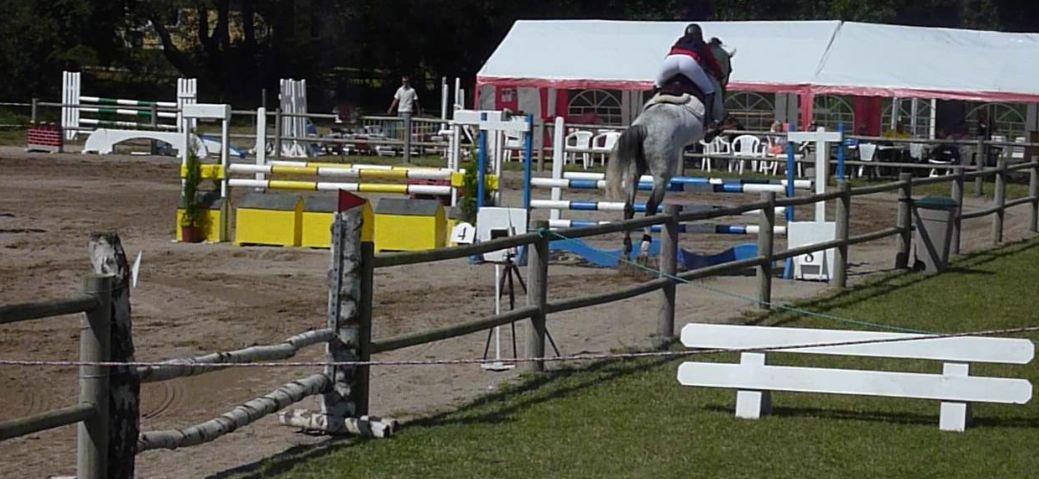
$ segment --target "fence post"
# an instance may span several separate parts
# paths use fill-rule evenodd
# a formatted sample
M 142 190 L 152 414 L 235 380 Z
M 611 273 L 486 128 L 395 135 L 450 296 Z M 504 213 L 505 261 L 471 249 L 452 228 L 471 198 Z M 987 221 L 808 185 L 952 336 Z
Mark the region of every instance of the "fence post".
M 909 264 L 909 257 L 912 235 L 911 217 L 912 195 L 912 173 L 904 172 L 899 174 L 899 180 L 903 185 L 899 192 L 897 216 L 897 226 L 901 230 L 895 264 L 895 268 L 907 268 Z
M 677 273 L 677 261 L 679 224 L 678 217 L 681 207 L 675 204 L 666 204 L 663 212 L 671 218 L 663 225 L 663 233 L 661 237 L 661 245 L 659 267 L 659 276 L 673 279 L 661 288 L 657 333 L 657 346 L 662 349 L 667 347 L 674 338 L 674 326 L 676 302 L 676 284 L 674 280 Z
M 31 101 L 31 124 L 34 125 L 38 122 L 38 98 L 33 97 Z
M 153 129 L 157 129 L 159 124 L 158 119 L 158 106 L 155 102 L 150 105 L 150 125 Z M 156 140 L 150 140 L 150 152 L 153 156 L 157 154 L 157 149 L 158 145 Z
M 767 203 L 762 209 L 759 218 L 759 228 L 757 240 L 758 255 L 766 257 L 767 261 L 763 264 L 758 266 L 756 271 L 758 282 L 758 308 L 764 310 L 771 310 L 771 296 L 773 269 L 774 238 L 775 216 L 775 192 L 770 191 L 761 193 L 762 200 Z
M 99 366 L 84 365 L 79 368 L 80 403 L 90 403 L 96 412 L 88 419 L 78 424 L 77 452 L 77 477 L 83 479 L 101 479 L 106 477 L 108 445 L 108 413 L 109 407 L 108 368 Z M 80 362 L 103 362 L 109 360 L 110 336 L 112 309 L 111 299 L 113 279 L 111 275 L 90 274 L 85 279 L 84 292 L 98 299 L 98 306 L 86 313 L 81 325 Z
M 958 168 L 955 173 L 955 177 L 951 184 L 951 196 L 958 206 L 953 221 L 950 248 L 950 252 L 955 255 L 960 255 L 961 231 L 962 217 L 964 206 L 964 193 L 966 168 Z M 960 166 L 966 166 L 966 162 L 964 158 L 960 158 Z
M 328 279 L 329 283 L 328 310 L 326 327 L 335 331 L 335 337 L 326 344 L 326 361 L 331 362 L 353 361 L 359 358 L 359 343 L 361 339 L 361 322 L 366 313 L 362 312 L 364 305 L 363 296 L 371 293 L 362 291 L 364 265 L 357 263 L 364 259 L 361 240 L 362 217 L 362 207 L 356 207 L 343 211 L 338 211 L 333 215 L 331 263 Z M 358 368 L 330 365 L 325 367 L 325 373 L 331 381 L 331 387 L 322 394 L 321 413 L 326 419 L 326 424 L 342 424 L 344 419 L 355 415 L 359 404 L 357 404 Z
M 374 277 L 374 242 L 361 242 L 360 284 L 359 310 L 358 361 L 371 361 L 371 341 Z M 359 417 L 369 414 L 370 384 L 370 366 L 359 366 L 355 373 L 355 390 L 353 394 L 356 406 L 355 415 Z
M 838 199 L 836 206 L 836 232 L 835 239 L 838 241 L 847 241 L 849 237 L 850 211 L 851 207 L 850 185 L 845 179 L 840 179 L 838 185 L 838 189 L 841 195 Z M 847 270 L 849 247 L 846 243 L 835 247 L 835 258 L 834 273 L 832 279 L 832 287 L 839 289 L 844 289 L 847 285 Z
M 1039 232 L 1039 159 L 1031 158 L 1030 161 L 1031 164 L 1029 180 L 1029 196 L 1031 199 L 1031 210 L 1029 218 L 1029 231 L 1033 233 Z
M 993 216 L 992 233 L 992 241 L 993 245 L 999 245 L 1003 240 L 1003 227 L 1005 216 L 1005 196 L 1007 168 L 1007 159 L 1006 155 L 1001 155 L 997 163 L 997 170 L 995 174 L 995 188 L 993 202 L 998 209 Z
M 404 137 L 403 139 L 404 143 L 404 163 L 410 163 L 411 147 L 411 130 L 412 124 L 411 117 L 411 113 L 406 113 L 403 115 Z
M 534 144 L 537 146 L 537 172 L 544 172 L 544 152 L 545 146 L 544 141 L 546 129 L 546 125 L 544 120 L 539 120 L 537 124 L 537 131 Z
M 275 111 L 274 144 L 274 160 L 279 161 L 281 160 L 282 150 L 282 139 L 283 121 L 281 108 L 280 107 Z
M 115 479 L 132 479 L 135 475 L 135 458 L 139 428 L 140 383 L 135 366 L 121 366 L 109 369 L 109 389 L 107 472 L 104 477 Z M 131 270 L 119 237 L 116 233 L 91 233 L 88 247 L 93 273 L 114 275 L 112 287 L 111 304 L 112 314 L 109 353 L 109 361 L 132 363 L 134 359 L 130 298 L 131 284 Z
M 988 149 L 984 139 L 981 139 L 976 142 L 975 155 L 975 170 L 980 172 L 984 169 L 987 161 L 988 153 Z M 983 196 L 983 183 L 984 179 L 982 175 L 978 175 L 975 179 L 974 188 L 974 196 Z
M 548 236 L 540 236 L 528 249 L 528 305 L 536 307 L 538 311 L 532 316 L 527 341 L 527 358 L 542 358 L 545 354 L 546 324 L 546 316 L 545 309 L 547 302 L 548 278 L 549 245 L 550 241 Z M 531 361 L 527 368 L 534 372 L 544 372 L 544 361 Z M 548 221 L 539 220 L 534 223 L 536 231 L 548 231 Z

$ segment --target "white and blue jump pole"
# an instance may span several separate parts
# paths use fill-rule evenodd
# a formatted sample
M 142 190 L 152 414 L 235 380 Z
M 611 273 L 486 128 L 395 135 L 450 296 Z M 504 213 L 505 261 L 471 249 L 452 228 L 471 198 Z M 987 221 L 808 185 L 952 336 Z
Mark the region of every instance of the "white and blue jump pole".
M 528 130 L 524 137 L 523 166 L 524 178 L 524 182 L 522 203 L 524 208 L 530 211 L 531 195 L 532 165 L 533 150 L 533 115 L 527 114 L 526 119 Z
M 794 181 L 796 177 L 796 149 L 794 143 L 789 141 L 789 135 L 786 149 L 787 157 L 787 163 L 786 174 L 787 178 L 786 193 L 787 198 L 795 196 Z M 787 258 L 784 263 L 783 279 L 792 279 L 793 275 L 793 262 L 792 258 Z M 795 219 L 794 212 L 795 208 L 791 207 L 786 209 L 785 215 L 788 226 Z M 796 131 L 796 124 L 791 122 L 787 132 Z

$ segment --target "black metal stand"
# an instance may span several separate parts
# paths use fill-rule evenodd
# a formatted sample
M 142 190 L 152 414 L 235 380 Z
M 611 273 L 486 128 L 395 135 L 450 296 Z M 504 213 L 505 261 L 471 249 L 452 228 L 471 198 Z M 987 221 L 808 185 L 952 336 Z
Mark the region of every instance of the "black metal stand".
M 496 289 L 499 293 L 499 301 L 502 295 L 508 294 L 509 301 L 508 310 L 514 310 L 516 306 L 516 292 L 515 283 L 518 282 L 525 295 L 527 292 L 527 287 L 519 268 L 514 261 L 512 252 L 508 252 L 503 263 L 503 270 Z M 516 338 L 516 327 L 515 322 L 510 323 L 511 331 L 511 339 L 513 351 L 513 359 L 518 358 L 518 352 Z M 485 344 L 483 359 L 488 360 L 489 349 L 494 332 L 494 327 L 489 331 Z M 556 356 L 561 356 L 560 352 L 550 333 L 546 329 L 546 336 L 550 343 Z

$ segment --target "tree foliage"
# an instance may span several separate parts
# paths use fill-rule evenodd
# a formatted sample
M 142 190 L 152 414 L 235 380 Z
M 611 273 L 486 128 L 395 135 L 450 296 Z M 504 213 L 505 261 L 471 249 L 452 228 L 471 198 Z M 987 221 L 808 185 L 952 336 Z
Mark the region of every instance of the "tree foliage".
M 738 20 L 829 19 L 900 24 L 1022 31 L 1039 31 L 1039 0 L 871 0 L 571 0 L 533 0 L 506 2 L 491 0 L 61 0 L 38 1 L 0 0 L 0 66 L 10 81 L 0 82 L 0 99 L 25 99 L 32 96 L 53 98 L 58 89 L 58 73 L 63 69 L 87 69 L 120 73 L 119 81 L 153 86 L 177 76 L 198 77 L 203 98 L 245 105 L 259 103 L 261 89 L 276 92 L 278 78 L 308 78 L 310 87 L 326 100 L 352 90 L 355 102 L 384 101 L 398 74 L 411 73 L 421 91 L 423 78 L 434 82 L 441 76 L 471 79 L 517 19 L 592 18 L 650 20 Z

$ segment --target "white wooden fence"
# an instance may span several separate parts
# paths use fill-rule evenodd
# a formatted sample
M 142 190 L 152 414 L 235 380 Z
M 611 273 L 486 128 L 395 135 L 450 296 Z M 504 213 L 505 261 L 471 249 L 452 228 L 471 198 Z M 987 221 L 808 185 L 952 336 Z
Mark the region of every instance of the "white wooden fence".
M 969 402 L 1025 404 L 1032 398 L 1032 385 L 1028 380 L 969 376 L 969 363 L 1028 364 L 1034 357 L 1034 345 L 1029 339 L 960 336 L 925 339 L 929 335 L 898 333 L 712 324 L 688 324 L 682 329 L 681 340 L 685 346 L 692 348 L 742 350 L 740 364 L 685 362 L 678 368 L 678 380 L 681 385 L 738 389 L 735 416 L 754 420 L 770 411 L 770 391 L 863 395 L 937 400 L 941 401 L 939 428 L 948 431 L 963 431 L 969 419 Z M 792 353 L 931 360 L 943 362 L 943 374 L 934 374 L 766 365 L 766 349 L 778 353 Z

